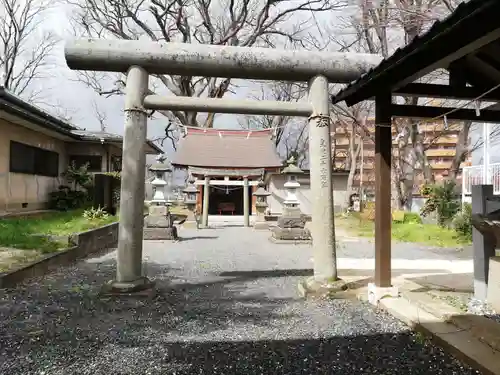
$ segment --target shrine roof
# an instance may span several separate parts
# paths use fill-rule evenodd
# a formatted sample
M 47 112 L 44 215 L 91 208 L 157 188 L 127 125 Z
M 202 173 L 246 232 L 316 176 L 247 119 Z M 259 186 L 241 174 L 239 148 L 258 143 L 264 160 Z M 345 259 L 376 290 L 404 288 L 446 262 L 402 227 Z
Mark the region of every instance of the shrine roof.
M 253 131 L 249 130 L 215 129 L 199 128 L 186 128 L 186 132 L 183 138 L 179 142 L 176 153 L 171 164 L 177 167 L 201 167 L 224 168 L 272 168 L 281 167 L 282 163 L 278 155 L 274 141 L 272 139 L 272 129 L 258 130 Z

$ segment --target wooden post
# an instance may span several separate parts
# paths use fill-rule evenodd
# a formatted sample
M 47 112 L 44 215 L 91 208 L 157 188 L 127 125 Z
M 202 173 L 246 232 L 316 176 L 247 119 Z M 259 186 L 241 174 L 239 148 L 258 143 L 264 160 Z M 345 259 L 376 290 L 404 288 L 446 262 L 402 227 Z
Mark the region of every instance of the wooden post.
M 391 226 L 392 222 L 391 207 L 391 153 L 392 143 L 391 120 L 390 105 L 391 107 L 391 94 L 387 93 L 376 97 L 375 132 L 375 287 L 391 287 Z

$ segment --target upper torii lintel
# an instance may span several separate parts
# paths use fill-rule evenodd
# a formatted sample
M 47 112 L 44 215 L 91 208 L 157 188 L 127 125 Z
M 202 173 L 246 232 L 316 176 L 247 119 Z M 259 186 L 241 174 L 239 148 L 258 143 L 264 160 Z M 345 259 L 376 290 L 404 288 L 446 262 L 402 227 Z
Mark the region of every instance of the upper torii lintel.
M 267 80 L 280 81 L 308 81 L 315 76 L 320 75 L 324 76 L 332 83 L 349 83 L 379 64 L 382 59 L 379 55 L 358 53 L 309 51 L 301 50 L 284 50 L 265 48 L 208 45 L 200 44 L 174 43 L 133 40 L 103 40 L 83 39 L 68 43 L 65 47 L 65 55 L 68 66 L 74 70 L 125 72 L 132 66 L 140 66 L 152 74 L 162 74 Z

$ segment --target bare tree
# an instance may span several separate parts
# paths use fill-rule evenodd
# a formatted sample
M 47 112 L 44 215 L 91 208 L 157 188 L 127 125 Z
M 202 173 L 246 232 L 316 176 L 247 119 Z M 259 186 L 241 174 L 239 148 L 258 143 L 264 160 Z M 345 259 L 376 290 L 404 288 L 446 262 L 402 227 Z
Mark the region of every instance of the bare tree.
M 395 0 L 391 2 L 387 0 L 382 0 L 376 3 L 368 0 L 362 0 L 356 15 L 348 20 L 348 27 L 355 30 L 355 36 L 348 40 L 336 38 L 335 42 L 343 48 L 351 50 L 355 49 L 369 52 L 382 54 L 384 58 L 388 58 L 395 48 L 409 43 L 417 36 L 428 28 L 434 21 L 443 17 L 458 3 L 454 0 L 446 2 L 442 0 Z M 392 159 L 394 185 L 399 207 L 408 209 L 411 207 L 414 188 L 415 174 L 418 172 L 422 173 L 427 181 L 432 181 L 433 177 L 432 169 L 427 158 L 424 138 L 419 130 L 419 123 L 411 119 L 396 119 L 393 123 L 393 127 L 396 131 L 397 135 L 394 140 L 397 146 Z M 418 105 L 418 98 L 404 98 L 405 104 Z M 429 76 L 428 80 L 436 80 L 435 76 Z M 437 76 L 442 80 L 442 74 Z M 462 147 L 458 143 L 456 147 Z
M 308 29 L 314 24 L 312 14 L 334 10 L 343 6 L 342 0 L 300 0 L 291 2 L 268 0 L 142 0 L 67 0 L 74 8 L 73 25 L 87 36 L 126 39 L 146 38 L 155 41 L 252 47 L 256 46 L 297 45 L 308 47 L 307 43 Z M 231 78 L 156 75 L 152 81 L 153 91 L 157 93 L 168 93 L 179 96 L 221 98 L 235 86 Z M 98 75 L 87 72 L 80 77 L 85 83 L 102 95 L 114 95 L 123 93 L 123 76 Z M 213 127 L 214 115 L 202 116 L 196 112 L 178 111 L 162 111 L 173 126 L 179 125 Z
M 95 100 L 94 102 L 93 100 L 92 104 L 94 112 L 96 118 L 99 123 L 100 129 L 102 132 L 106 132 L 107 127 L 106 123 L 107 119 L 107 117 L 106 113 L 101 110 Z
M 356 175 L 361 179 L 360 160 L 362 145 L 367 142 L 374 142 L 373 133 L 369 124 L 369 115 L 371 112 L 372 103 L 364 102 L 348 108 L 344 105 L 336 105 L 332 108 L 333 130 L 332 128 L 333 137 L 335 140 L 337 131 L 341 130 L 347 135 L 348 143 L 347 147 L 345 169 L 349 172 L 348 176 L 346 202 L 348 205 L 350 197 L 354 192 L 354 182 Z
M 298 167 L 303 168 L 307 167 L 309 163 L 309 129 L 308 122 L 303 119 L 299 121 L 292 123 L 285 133 L 283 135 L 278 150 L 284 161 L 289 160 L 293 156 L 296 161 Z
M 53 65 L 51 58 L 54 48 L 59 40 L 51 31 L 43 32 L 37 39 L 34 33 L 42 30 L 41 24 L 45 13 L 53 2 L 49 0 L 0 0 L 0 50 L 1 83 L 5 88 L 31 102 L 35 102 L 43 99 L 42 90 L 34 87 L 35 81 L 49 77 L 49 68 Z
M 258 116 L 246 116 L 244 121 L 239 124 L 246 129 L 273 129 L 273 138 L 279 154 L 284 161 L 288 160 L 292 156 L 294 156 L 299 167 L 304 167 L 308 159 L 308 128 L 307 123 L 304 119 L 283 115 L 260 115 Z M 307 95 L 306 85 L 300 83 L 286 82 L 274 82 L 272 83 L 265 83 L 260 85 L 260 93 L 253 98 L 256 100 L 264 100 L 294 102 L 301 100 Z
M 308 148 L 309 144 L 308 135 L 308 124 L 304 119 L 284 115 L 274 116 L 251 116 L 247 118 L 247 128 L 268 129 L 274 129 L 273 137 L 279 154 L 284 161 L 294 157 L 299 167 L 306 167 L 308 160 Z M 255 99 L 260 100 L 270 100 L 277 101 L 296 102 L 306 97 L 307 93 L 307 89 L 305 85 L 301 83 L 285 82 L 273 82 L 275 83 L 261 85 L 261 95 Z

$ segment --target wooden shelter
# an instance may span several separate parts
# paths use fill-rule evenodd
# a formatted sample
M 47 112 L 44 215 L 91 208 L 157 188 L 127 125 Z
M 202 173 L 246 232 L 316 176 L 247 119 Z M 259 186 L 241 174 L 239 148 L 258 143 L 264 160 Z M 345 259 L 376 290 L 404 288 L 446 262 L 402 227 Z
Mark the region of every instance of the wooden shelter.
M 243 215 L 245 225 L 249 225 L 249 216 L 255 212 L 255 198 L 252 194 L 257 188 L 258 182 L 266 172 L 276 172 L 281 168 L 282 163 L 277 153 L 270 129 L 256 131 L 200 128 L 188 128 L 179 143 L 178 149 L 173 160 L 172 165 L 179 168 L 186 168 L 191 175 L 196 179 L 195 183 L 199 190 L 197 205 L 198 212 L 203 212 L 204 221 L 208 221 L 208 215 Z
M 375 196 L 376 204 L 375 227 L 375 286 L 382 287 L 391 287 L 391 189 L 386 188 L 391 185 L 391 154 L 392 140 L 391 127 L 392 117 L 431 119 L 446 115 L 449 120 L 470 120 L 478 122 L 500 122 L 500 113 L 496 104 L 478 112 L 469 106 L 455 107 L 440 107 L 396 104 L 394 96 L 409 96 L 421 98 L 445 98 L 471 101 L 500 102 L 500 25 L 498 18 L 500 11 L 500 0 L 473 0 L 461 4 L 448 18 L 434 24 L 427 32 L 396 52 L 360 78 L 332 97 L 333 104 L 344 101 L 349 107 L 365 100 L 375 100 L 376 107 L 375 156 Z M 418 83 L 415 81 L 438 69 L 446 69 L 449 73 L 449 84 Z M 475 263 L 475 268 L 483 267 Z

